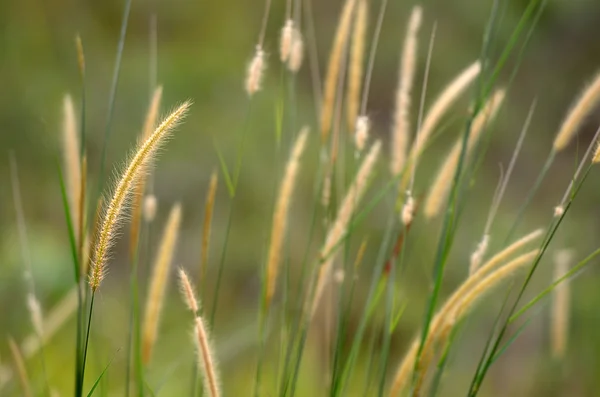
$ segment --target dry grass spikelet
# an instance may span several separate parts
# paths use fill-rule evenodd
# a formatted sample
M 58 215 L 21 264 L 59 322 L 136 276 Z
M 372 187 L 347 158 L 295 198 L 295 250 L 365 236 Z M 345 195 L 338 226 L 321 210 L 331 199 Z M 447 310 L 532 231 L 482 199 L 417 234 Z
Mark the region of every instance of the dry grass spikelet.
M 145 196 L 143 203 L 143 209 L 142 211 L 145 222 L 150 223 L 154 220 L 158 209 L 158 200 L 154 194 L 149 194 Z
M 157 151 L 170 135 L 174 127 L 182 120 L 190 106 L 191 102 L 185 102 L 169 115 L 144 142 L 139 144 L 135 153 L 118 182 L 103 218 L 102 225 L 98 233 L 98 238 L 95 244 L 95 251 L 93 257 L 93 264 L 89 282 L 92 291 L 96 291 L 105 273 L 106 265 L 115 234 L 123 219 L 123 213 L 130 195 L 140 178 L 150 166 Z
M 442 118 L 457 99 L 475 79 L 479 74 L 482 68 L 478 60 L 461 72 L 442 92 L 436 99 L 425 116 L 422 125 L 410 150 L 409 161 L 409 170 L 403 179 L 403 186 L 406 187 L 413 170 L 429 139 Z
M 204 382 L 203 381 L 206 395 L 210 397 L 217 397 L 221 396 L 221 392 L 217 370 L 212 347 L 207 330 L 202 317 L 198 316 L 195 321 L 195 333 L 199 360 Z
M 294 73 L 298 72 L 302 65 L 304 56 L 304 43 L 303 38 L 301 32 L 297 29 L 295 29 L 292 42 L 291 49 L 288 62 L 288 69 Z
M 432 218 L 438 215 L 447 197 L 453 182 L 453 177 L 458 166 L 462 148 L 462 137 L 460 137 L 455 144 L 440 168 L 425 202 L 424 214 L 426 218 Z M 505 90 L 497 90 L 488 100 L 486 104 L 472 121 L 466 149 L 466 157 L 470 154 L 485 129 L 486 126 L 496 114 L 503 101 L 505 94 Z
M 327 233 L 325 242 L 320 252 L 322 262 L 319 269 L 312 303 L 310 307 L 309 316 L 313 316 L 317 308 L 331 272 L 333 262 L 335 258 L 335 250 L 345 234 L 349 223 L 353 214 L 361 199 L 374 166 L 379 156 L 381 148 L 381 141 L 376 141 L 371 147 L 364 159 L 353 182 L 345 196 L 339 209 L 335 220 Z
M 592 159 L 592 164 L 595 164 L 600 163 L 600 142 L 595 142 L 596 146 Z
M 369 137 L 370 123 L 369 117 L 365 115 L 357 117 L 356 124 L 355 132 L 354 141 L 356 149 L 359 153 L 363 150 Z
M 130 258 L 133 260 L 138 245 L 140 229 L 140 223 L 144 209 L 142 206 L 144 198 L 144 193 L 146 185 L 146 175 L 144 174 L 139 179 L 136 186 L 131 209 L 132 213 L 131 218 L 130 241 L 129 250 Z M 148 139 L 152 133 L 156 125 L 156 121 L 158 117 L 162 95 L 162 87 L 160 86 L 155 89 L 149 105 L 141 135 L 141 139 L 144 140 Z
M 414 216 L 415 206 L 415 202 L 411 192 L 407 192 L 407 196 L 406 201 L 402 209 L 401 216 L 402 223 L 406 226 L 409 226 L 412 222 Z
M 83 76 L 85 73 L 85 59 L 81 37 L 77 34 L 75 40 L 77 55 L 78 63 L 78 67 L 81 75 Z
M 216 170 L 213 170 L 209 184 L 209 188 L 207 194 L 205 202 L 203 228 L 203 233 L 202 233 L 200 271 L 200 277 L 203 281 L 205 279 L 206 271 L 208 264 L 209 251 L 211 231 L 212 220 L 218 183 L 218 174 Z
M 248 66 L 246 78 L 245 83 L 245 87 L 247 94 L 251 97 L 262 88 L 262 83 L 264 72 L 266 67 L 265 58 L 265 53 L 261 45 L 257 45 L 256 47 L 254 56 Z
M 265 303 L 268 308 L 275 292 L 277 279 L 279 270 L 280 258 L 287 227 L 289 209 L 295 185 L 300 164 L 300 159 L 304 150 L 309 131 L 308 127 L 304 127 L 298 136 L 292 150 L 292 152 L 287 164 L 280 189 L 274 212 L 271 234 L 271 238 L 266 269 L 267 270 Z
M 180 290 L 185 302 L 190 310 L 195 314 L 198 314 L 199 310 L 199 306 L 195 291 L 190 281 L 188 276 L 183 268 L 179 268 L 178 272 L 179 274 L 179 280 Z
M 472 308 L 486 292 L 491 290 L 522 267 L 530 263 L 540 252 L 536 249 L 521 255 L 486 276 L 481 275 L 474 279 L 470 277 L 455 291 L 434 316 L 431 322 L 429 332 L 425 341 L 418 369 L 417 383 L 421 383 L 427 368 L 428 362 L 433 356 L 432 348 L 442 335 L 448 334 L 446 324 L 454 324 Z M 402 361 L 393 379 L 390 391 L 390 396 L 396 396 L 408 385 L 417 356 L 420 344 L 420 334 L 412 343 Z
M 294 22 L 291 18 L 286 20 L 285 24 L 281 31 L 280 38 L 280 58 L 281 62 L 287 62 L 290 56 L 292 46 L 294 30 Z
M 330 55 L 325 81 L 323 102 L 321 112 L 321 138 L 323 143 L 327 142 L 331 127 L 336 93 L 336 89 L 344 51 L 349 35 L 353 12 L 356 0 L 346 0 L 340 16 L 333 44 Z
M 81 172 L 80 151 L 77 123 L 74 106 L 71 96 L 67 94 L 63 100 L 63 148 L 64 164 L 66 179 L 67 194 L 72 223 L 74 231 L 74 235 L 78 238 L 80 221 L 79 220 Z
M 553 292 L 552 301 L 551 326 L 550 330 L 551 352 L 553 357 L 557 359 L 563 358 L 567 347 L 570 307 L 570 289 L 569 280 L 565 280 L 556 286 Z M 554 281 L 564 276 L 569 270 L 570 264 L 572 260 L 573 252 L 570 250 L 561 250 L 555 254 Z
M 147 297 L 143 327 L 142 342 L 142 358 L 145 365 L 149 364 L 157 337 L 160 315 L 162 307 L 168 279 L 169 271 L 178 237 L 181 218 L 181 206 L 177 204 L 172 207 L 170 214 L 163 232 L 154 265 Z
M 469 274 L 473 274 L 477 269 L 480 265 L 487 251 L 488 246 L 490 237 L 489 234 L 485 234 L 482 239 L 477 246 L 476 250 L 472 254 L 470 258 Z
M 585 119 L 596 106 L 600 99 L 600 73 L 598 73 L 593 80 L 583 91 L 577 101 L 573 105 L 563 122 L 553 144 L 554 151 L 561 151 L 568 145 L 576 134 L 579 128 Z
M 422 8 L 419 6 L 415 6 L 412 11 L 408 25 L 405 39 L 400 67 L 398 86 L 396 96 L 396 103 L 392 133 L 391 173 L 395 175 L 401 172 L 405 163 L 410 131 L 410 111 L 411 97 L 415 74 L 417 58 L 418 34 L 422 19 Z
M 368 5 L 367 0 L 358 0 L 357 8 L 352 36 L 352 45 L 350 51 L 349 71 L 348 75 L 347 106 L 348 125 L 350 133 L 358 124 L 357 119 L 360 103 L 361 85 L 363 74 L 364 64 L 365 38 L 367 29 L 368 15 Z

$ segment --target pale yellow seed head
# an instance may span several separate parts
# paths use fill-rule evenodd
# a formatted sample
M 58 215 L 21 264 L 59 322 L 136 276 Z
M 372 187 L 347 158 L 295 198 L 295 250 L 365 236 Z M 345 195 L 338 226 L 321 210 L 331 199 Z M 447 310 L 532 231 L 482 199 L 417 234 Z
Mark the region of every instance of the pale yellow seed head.
M 458 166 L 462 147 L 462 137 L 459 137 L 441 167 L 431 188 L 424 205 L 424 216 L 429 219 L 437 216 L 440 212 L 448 196 L 453 180 L 454 175 Z M 486 127 L 496 115 L 505 97 L 505 90 L 497 90 L 490 98 L 471 123 L 471 127 L 466 150 L 467 158 L 471 153 Z
M 356 0 L 346 0 L 341 13 L 331 51 L 325 80 L 321 113 L 321 138 L 323 143 L 327 143 L 332 123 L 334 106 L 338 82 L 338 78 L 341 66 L 343 53 L 349 36 L 353 12 Z
M 295 29 L 291 46 L 291 50 L 288 61 L 288 69 L 294 73 L 298 72 L 302 65 L 304 56 L 304 43 L 303 38 L 301 32 L 297 29 Z
M 34 328 L 35 332 L 38 337 L 43 338 L 44 334 L 43 329 L 43 319 L 41 306 L 39 301 L 33 293 L 29 293 L 27 296 L 27 304 L 30 315 L 31 321 Z
M 281 258 L 281 253 L 287 228 L 289 210 L 299 169 L 301 157 L 305 147 L 309 131 L 308 127 L 304 127 L 298 136 L 287 164 L 283 178 L 274 212 L 271 234 L 271 240 L 269 249 L 266 270 L 267 268 L 266 287 L 266 304 L 269 305 L 275 293 Z
M 257 45 L 256 48 L 255 53 L 253 58 L 248 66 L 247 74 L 245 83 L 245 87 L 247 94 L 251 97 L 262 88 L 262 83 L 264 72 L 266 67 L 265 58 L 265 53 L 260 45 Z
M 489 244 L 489 240 L 490 236 L 487 234 L 485 234 L 482 239 L 477 246 L 476 250 L 472 254 L 470 258 L 470 262 L 469 273 L 470 275 L 474 273 L 479 267 L 486 253 Z
M 158 206 L 158 202 L 156 196 L 152 194 L 148 194 L 144 199 L 143 206 L 143 213 L 144 219 L 147 223 L 151 223 L 155 218 L 157 212 Z
M 361 85 L 363 77 L 365 44 L 365 40 L 367 28 L 368 14 L 368 4 L 367 0 L 359 0 L 358 2 L 352 36 L 352 45 L 350 49 L 350 54 L 348 74 L 348 80 L 347 97 L 346 101 L 349 131 L 352 132 L 352 130 L 357 124 L 357 116 L 359 112 L 361 89 Z
M 400 66 L 399 77 L 396 98 L 396 103 L 392 133 L 391 160 L 390 166 L 392 174 L 396 175 L 401 172 L 405 164 L 411 126 L 410 123 L 410 111 L 412 91 L 416 69 L 418 42 L 418 33 L 421 25 L 422 15 L 422 9 L 419 5 L 413 8 L 407 28 L 406 36 Z
M 180 291 L 185 302 L 189 309 L 195 314 L 197 314 L 199 310 L 199 306 L 195 291 L 190 281 L 188 276 L 183 268 L 179 268 L 178 272 L 179 274 L 179 281 Z
M 572 140 L 578 131 L 581 125 L 586 118 L 596 106 L 600 100 L 600 73 L 598 73 L 593 80 L 582 92 L 579 97 L 570 110 L 562 124 L 553 144 L 553 150 L 558 151 L 563 150 Z
M 69 211 L 71 215 L 71 220 L 74 230 L 74 234 L 78 239 L 79 233 L 79 220 L 81 175 L 80 146 L 79 139 L 79 135 L 74 105 L 70 95 L 64 95 L 63 106 L 63 147 L 64 169 L 69 207 Z
M 354 141 L 356 149 L 359 153 L 363 150 L 369 137 L 370 123 L 369 117 L 365 115 L 357 117 L 356 123 Z
M 178 238 L 181 219 L 181 206 L 177 204 L 172 207 L 168 220 L 164 229 L 155 259 L 147 297 L 144 319 L 142 330 L 142 359 L 144 364 L 149 365 L 158 334 L 159 322 L 166 290 L 170 267 Z
M 195 326 L 195 332 L 199 363 L 202 372 L 205 394 L 209 397 L 217 397 L 221 396 L 220 384 L 216 361 L 214 355 L 207 328 L 202 318 L 203 317 L 196 317 Z
M 280 36 L 280 58 L 281 62 L 287 62 L 290 56 L 292 45 L 294 30 L 294 22 L 292 19 L 288 19 L 285 24 L 281 31 Z
M 412 222 L 414 215 L 415 208 L 415 204 L 414 199 L 411 193 L 412 192 L 407 192 L 407 196 L 406 201 L 402 209 L 401 216 L 402 223 L 406 226 L 409 226 Z
M 352 184 L 348 190 L 340 206 L 335 220 L 328 231 L 321 252 L 322 263 L 319 270 L 317 278 L 314 296 L 308 313 L 311 318 L 315 313 L 328 280 L 330 276 L 332 265 L 335 259 L 335 252 L 346 233 L 348 225 L 366 189 L 367 184 L 380 153 L 381 147 L 381 141 L 376 141 L 371 147 L 364 159 L 360 167 Z
M 123 219 L 123 215 L 129 198 L 140 177 L 145 173 L 151 164 L 155 154 L 175 127 L 184 117 L 192 102 L 185 102 L 172 113 L 157 127 L 152 135 L 143 142 L 139 143 L 136 151 L 119 180 L 104 215 L 98 234 L 98 238 L 95 242 L 92 269 L 89 281 L 91 289 L 95 292 L 105 274 L 106 266 L 115 235 Z
M 552 299 L 552 306 L 550 336 L 551 348 L 552 356 L 557 359 L 563 358 L 567 349 L 570 311 L 570 285 L 569 280 L 564 280 L 554 288 Z M 568 272 L 573 256 L 573 251 L 566 249 L 556 253 L 554 260 L 554 275 L 553 280 L 555 281 L 562 277 Z
M 595 164 L 600 163 L 600 142 L 597 142 L 596 144 L 596 148 L 593 155 L 592 159 L 592 163 Z

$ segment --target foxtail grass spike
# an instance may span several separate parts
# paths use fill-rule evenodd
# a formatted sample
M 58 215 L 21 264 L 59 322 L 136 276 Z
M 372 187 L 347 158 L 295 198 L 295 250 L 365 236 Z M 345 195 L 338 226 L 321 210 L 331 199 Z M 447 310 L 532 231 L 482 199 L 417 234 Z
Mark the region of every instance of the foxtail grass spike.
M 158 332 L 160 316 L 162 309 L 171 264 L 174 254 L 178 237 L 181 218 L 181 205 L 175 204 L 171 211 L 165 227 L 163 233 L 155 260 L 146 302 L 144 321 L 142 329 L 142 359 L 144 364 L 148 365 L 151 360 L 153 349 L 156 343 Z
M 342 64 L 343 55 L 349 36 L 352 18 L 352 14 L 355 6 L 356 0 L 346 0 L 341 13 L 330 55 L 325 82 L 321 112 L 321 140 L 324 145 L 328 140 L 332 124 L 335 100 L 338 83 L 338 78 Z
M 179 273 L 179 281 L 180 291 L 185 302 L 189 309 L 196 315 L 198 314 L 200 308 L 199 305 L 194 288 L 190 281 L 188 276 L 183 268 L 179 268 L 178 275 Z
M 429 219 L 435 217 L 440 212 L 452 185 L 454 175 L 459 162 L 462 146 L 462 136 L 455 144 L 441 167 L 431 188 L 424 205 L 424 216 Z M 467 144 L 466 153 L 467 156 L 471 153 L 487 125 L 496 114 L 503 101 L 505 93 L 504 90 L 498 90 L 493 94 L 484 107 L 473 120 Z
M 95 246 L 92 269 L 89 282 L 92 292 L 97 290 L 106 271 L 106 267 L 113 241 L 118 229 L 124 220 L 124 214 L 127 202 L 139 179 L 148 169 L 152 162 L 157 151 L 165 142 L 178 122 L 182 120 L 190 106 L 191 102 L 185 102 L 172 113 L 159 125 L 151 136 L 139 145 L 135 153 L 122 174 L 116 186 L 103 218 Z
M 260 90 L 261 90 L 263 77 L 266 66 L 265 57 L 265 53 L 261 45 L 257 45 L 255 51 L 254 57 L 248 65 L 245 83 L 245 88 L 247 93 L 249 97 L 251 97 Z
M 401 172 L 405 164 L 410 132 L 410 110 L 412 90 L 414 83 L 415 72 L 417 60 L 418 33 L 420 28 L 422 17 L 422 8 L 419 6 L 414 7 L 409 20 L 402 55 L 396 98 L 393 128 L 392 129 L 391 164 L 390 166 L 392 174 L 396 175 Z
M 350 50 L 350 55 L 348 75 L 347 105 L 348 129 L 351 134 L 353 130 L 357 125 L 357 118 L 360 106 L 361 86 L 363 76 L 364 62 L 365 42 L 368 18 L 368 4 L 367 0 L 358 0 L 356 13 L 352 35 L 352 44 Z
M 568 279 L 556 286 L 553 292 L 552 301 L 552 308 L 550 333 L 551 349 L 551 354 L 556 359 L 562 359 L 567 349 L 570 311 L 570 287 Z M 564 276 L 569 270 L 572 257 L 572 251 L 568 250 L 562 250 L 556 253 L 554 261 L 554 281 Z
M 414 171 L 419 159 L 436 127 L 450 108 L 475 79 L 479 74 L 481 70 L 481 66 L 479 62 L 475 62 L 464 70 L 446 87 L 433 103 L 424 118 L 420 129 L 410 150 L 409 159 L 409 171 L 405 173 L 403 180 L 403 187 L 408 186 L 408 180 Z
M 269 249 L 266 269 L 267 273 L 266 278 L 266 292 L 265 303 L 268 308 L 275 293 L 281 259 L 281 253 L 286 233 L 290 206 L 299 169 L 301 157 L 305 147 L 308 134 L 308 127 L 304 127 L 298 136 L 295 143 L 283 177 L 274 211 L 271 233 L 271 240 Z
M 354 180 L 342 202 L 335 220 L 327 232 L 325 242 L 320 253 L 322 263 L 319 268 L 312 301 L 309 307 L 309 318 L 313 317 L 320 302 L 324 290 L 330 277 L 335 256 L 335 249 L 346 233 L 348 225 L 366 189 L 367 184 L 380 153 L 381 147 L 381 141 L 376 141 L 371 147 L 368 154 L 365 157 L 358 171 Z
M 198 354 L 198 359 L 202 372 L 204 383 L 205 394 L 210 397 L 217 397 L 221 396 L 221 391 L 219 378 L 216 366 L 217 366 L 207 329 L 203 318 L 199 316 L 200 317 L 196 317 L 195 326 L 195 332 Z
M 577 100 L 574 104 L 565 118 L 555 139 L 553 145 L 553 149 L 557 152 L 562 150 L 568 146 L 578 131 L 581 125 L 589 114 L 596 106 L 600 100 L 600 73 L 598 73 L 590 84 L 582 92 Z

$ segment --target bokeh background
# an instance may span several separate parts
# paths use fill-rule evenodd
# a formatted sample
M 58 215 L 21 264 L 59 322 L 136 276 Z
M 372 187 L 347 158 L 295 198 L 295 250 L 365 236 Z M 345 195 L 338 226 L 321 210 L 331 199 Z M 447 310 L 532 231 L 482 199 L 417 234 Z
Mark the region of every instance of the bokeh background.
M 248 135 L 216 318 L 212 328 L 227 395 L 246 395 L 252 383 L 256 352 L 256 327 L 260 289 L 260 268 L 268 242 L 274 191 L 293 128 L 308 124 L 317 129 L 312 82 L 307 62 L 298 74 L 295 87 L 296 121 L 286 116 L 282 152 L 275 141 L 276 105 L 282 85 L 277 49 L 279 29 L 283 26 L 285 1 L 274 0 L 264 43 L 269 56 L 264 90 L 253 99 L 251 111 L 243 87 L 246 64 L 252 56 L 264 10 L 264 2 L 235 0 L 133 1 L 125 43 L 107 155 L 108 174 L 122 165 L 141 129 L 152 86 L 150 30 L 155 19 L 157 34 L 156 81 L 164 86 L 163 113 L 189 97 L 195 101 L 191 113 L 162 154 L 154 173 L 154 188 L 160 207 L 141 261 L 147 266 L 170 206 L 180 200 L 185 214 L 175 265 L 183 265 L 197 278 L 204 199 L 211 172 L 218 167 L 215 139 L 229 164 L 234 163 L 237 133 L 248 123 Z M 82 2 L 59 0 L 4 0 L 0 2 L 0 323 L 0 362 L 12 363 L 6 341 L 9 334 L 19 341 L 32 332 L 25 302 L 24 270 L 9 175 L 9 151 L 16 155 L 35 283 L 44 311 L 52 307 L 72 287 L 72 270 L 56 165 L 61 155 L 61 109 L 64 93 L 71 93 L 80 106 L 80 87 L 74 38 L 81 35 L 86 57 L 86 121 L 90 187 L 96 184 L 108 109 L 108 99 L 124 1 Z M 466 275 L 468 258 L 480 237 L 499 175 L 498 163 L 507 164 L 532 100 L 538 100 L 533 122 L 494 227 L 491 250 L 498 249 L 504 235 L 545 160 L 560 122 L 577 92 L 600 70 L 600 41 L 596 40 L 600 7 L 595 1 L 549 1 L 539 20 L 493 132 L 489 149 L 470 191 L 448 267 L 443 292 L 450 292 Z M 598 396 L 600 359 L 599 271 L 593 263 L 583 276 L 574 279 L 568 355 L 560 362 L 551 361 L 548 344 L 548 300 L 542 302 L 532 323 L 506 355 L 493 367 L 481 396 Z M 429 83 L 430 99 L 458 72 L 479 56 L 485 25 L 494 1 L 425 1 L 417 83 L 422 79 L 426 44 L 434 21 L 438 25 Z M 101 389 L 109 395 L 121 395 L 127 322 L 128 273 L 126 238 L 118 244 L 95 314 L 89 373 L 95 375 L 110 358 L 116 357 Z M 193 357 L 189 323 L 172 278 L 160 338 L 148 380 L 163 395 L 185 395 L 191 378 Z M 375 66 L 368 107 L 376 136 L 388 141 L 399 55 L 412 2 L 391 1 L 388 7 Z M 392 340 L 391 367 L 395 366 L 420 323 L 431 280 L 432 251 L 439 232 L 439 221 L 417 224 L 407 272 L 397 282 L 407 309 Z M 553 251 L 570 247 L 578 260 L 599 246 L 599 175 L 594 169 L 532 283 L 528 298 L 551 281 Z M 600 119 L 598 110 L 586 122 L 575 143 L 559 155 L 519 229 L 520 234 L 546 225 Z M 442 395 L 464 395 L 503 295 L 496 293 L 472 315 L 454 352 L 452 366 L 443 381 Z M 312 200 L 312 176 L 318 156 L 314 132 L 313 148 L 294 200 L 288 247 L 290 263 L 299 264 L 306 246 Z M 70 320 L 45 349 L 50 385 L 63 396 L 72 393 L 73 324 Z M 320 71 L 323 75 L 342 0 L 313 1 Z M 299 395 L 321 395 L 327 366 L 317 335 L 307 348 Z M 229 199 L 222 177 L 216 203 L 209 277 L 214 280 L 225 233 Z M 498 1 L 501 16 L 491 55 L 497 58 L 529 1 L 523 0 Z M 359 297 L 366 296 L 370 272 L 387 215 L 382 205 L 368 220 L 363 232 L 372 236 L 359 282 Z M 424 194 L 441 157 L 461 129 L 456 125 L 428 151 L 417 181 L 417 192 Z M 27 362 L 38 391 L 42 385 L 39 358 Z M 0 389 L 0 395 L 19 396 L 19 388 L 13 381 Z M 506 85 L 517 59 L 511 58 L 499 82 Z M 211 281 L 201 295 L 211 305 L 214 286 Z M 369 37 L 380 1 L 372 0 Z M 356 324 L 362 306 L 359 298 L 350 324 Z M 385 159 L 378 174 L 380 185 L 386 177 Z M 466 99 L 456 109 L 467 109 Z M 362 395 L 359 388 L 348 395 Z

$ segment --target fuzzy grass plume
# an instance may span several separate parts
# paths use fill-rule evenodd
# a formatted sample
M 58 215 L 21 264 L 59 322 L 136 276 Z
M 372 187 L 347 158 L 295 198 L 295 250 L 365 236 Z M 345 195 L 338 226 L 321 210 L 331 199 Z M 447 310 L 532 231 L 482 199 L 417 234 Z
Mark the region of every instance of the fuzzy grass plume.
M 361 85 L 363 74 L 364 64 L 365 38 L 367 29 L 368 15 L 368 4 L 367 0 L 358 0 L 358 2 L 352 36 L 352 45 L 350 51 L 349 71 L 348 75 L 347 104 L 348 128 L 351 133 L 357 124 L 357 117 L 360 105 Z
M 308 127 L 304 127 L 298 136 L 292 150 L 283 178 L 274 212 L 271 234 L 271 238 L 266 269 L 267 273 L 266 282 L 266 289 L 265 303 L 268 308 L 275 293 L 277 278 L 279 270 L 280 258 L 287 227 L 289 209 L 294 190 L 300 163 L 300 159 L 305 147 L 308 134 Z
M 146 185 L 146 176 L 144 173 L 139 179 L 136 186 L 133 198 L 132 208 L 130 236 L 130 259 L 133 260 L 138 245 L 140 230 L 140 224 L 143 211 L 143 207 L 144 193 Z M 141 136 L 142 141 L 149 138 L 155 128 L 160 108 L 160 104 L 162 96 L 162 87 L 158 86 L 154 91 L 147 113 Z
M 328 139 L 332 123 L 334 107 L 338 82 L 338 77 L 340 72 L 344 50 L 349 37 L 353 11 L 355 6 L 356 0 L 346 0 L 340 16 L 333 44 L 330 55 L 325 81 L 323 102 L 321 112 L 321 135 L 322 143 L 326 143 Z
M 400 67 L 399 80 L 397 89 L 393 128 L 392 129 L 391 164 L 390 166 L 392 174 L 396 175 L 400 173 L 404 167 L 410 132 L 410 109 L 412 90 L 416 68 L 417 58 L 418 34 L 422 19 L 422 9 L 419 5 L 413 8 L 408 24 Z
M 314 294 L 310 307 L 309 316 L 312 318 L 317 308 L 324 290 L 327 284 L 335 257 L 335 251 L 339 243 L 344 236 L 351 218 L 361 199 L 374 166 L 379 156 L 381 148 L 381 141 L 376 141 L 371 147 L 367 155 L 366 155 L 354 180 L 342 202 L 335 220 L 327 233 L 325 241 L 320 253 L 322 262 L 318 272 Z
M 479 60 L 469 66 L 458 75 L 440 94 L 435 100 L 426 114 L 421 127 L 410 150 L 409 159 L 409 171 L 405 173 L 403 180 L 403 187 L 406 188 L 409 180 L 417 164 L 419 159 L 436 127 L 451 107 L 459 97 L 469 86 L 479 74 L 481 70 L 481 66 Z
M 446 159 L 440 168 L 435 180 L 432 185 L 424 206 L 424 214 L 426 218 L 432 218 L 438 215 L 449 192 L 455 172 L 459 162 L 462 146 L 462 136 L 452 148 Z M 466 153 L 467 156 L 471 153 L 487 125 L 496 114 L 503 101 L 505 94 L 505 90 L 497 90 L 491 97 L 482 109 L 473 120 L 467 144 Z
M 205 394 L 210 397 L 217 397 L 221 396 L 221 392 L 214 354 L 207 328 L 202 317 L 198 316 L 195 320 L 195 332 L 198 354 L 198 358 L 204 381 Z
M 574 104 L 565 119 L 553 143 L 553 147 L 554 151 L 560 151 L 567 147 L 574 137 L 585 119 L 596 106 L 600 100 L 600 74 L 599 72 L 589 86 L 584 89 L 579 98 Z
M 478 276 L 476 280 L 469 277 L 446 302 L 434 317 L 431 323 L 431 327 L 423 348 L 422 361 L 417 367 L 419 378 L 424 376 L 424 372 L 427 368 L 427 361 L 431 360 L 433 345 L 438 342 L 439 337 L 446 333 L 445 328 L 446 323 L 455 324 L 465 315 L 484 294 L 492 289 L 524 266 L 530 263 L 539 254 L 537 249 L 521 255 L 484 277 Z M 396 396 L 408 385 L 418 352 L 421 338 L 417 337 L 413 342 L 400 365 L 393 379 L 389 396 Z M 418 383 L 423 379 L 417 379 Z
M 178 237 L 181 218 L 181 206 L 176 203 L 172 208 L 162 235 L 157 255 L 155 260 L 146 302 L 146 306 L 143 326 L 142 343 L 142 357 L 144 364 L 148 365 L 151 359 L 153 348 L 156 342 L 159 324 L 159 320 L 163 304 L 164 297 L 166 290 L 170 267 L 174 253 Z
M 119 180 L 106 210 L 95 246 L 92 269 L 89 281 L 92 292 L 97 290 L 106 271 L 106 266 L 114 238 L 120 225 L 123 221 L 125 209 L 130 196 L 141 176 L 146 172 L 153 161 L 154 157 L 158 150 L 172 133 L 174 127 L 182 120 L 192 103 L 188 101 L 184 103 L 168 116 L 144 142 L 139 145 L 134 155 Z

